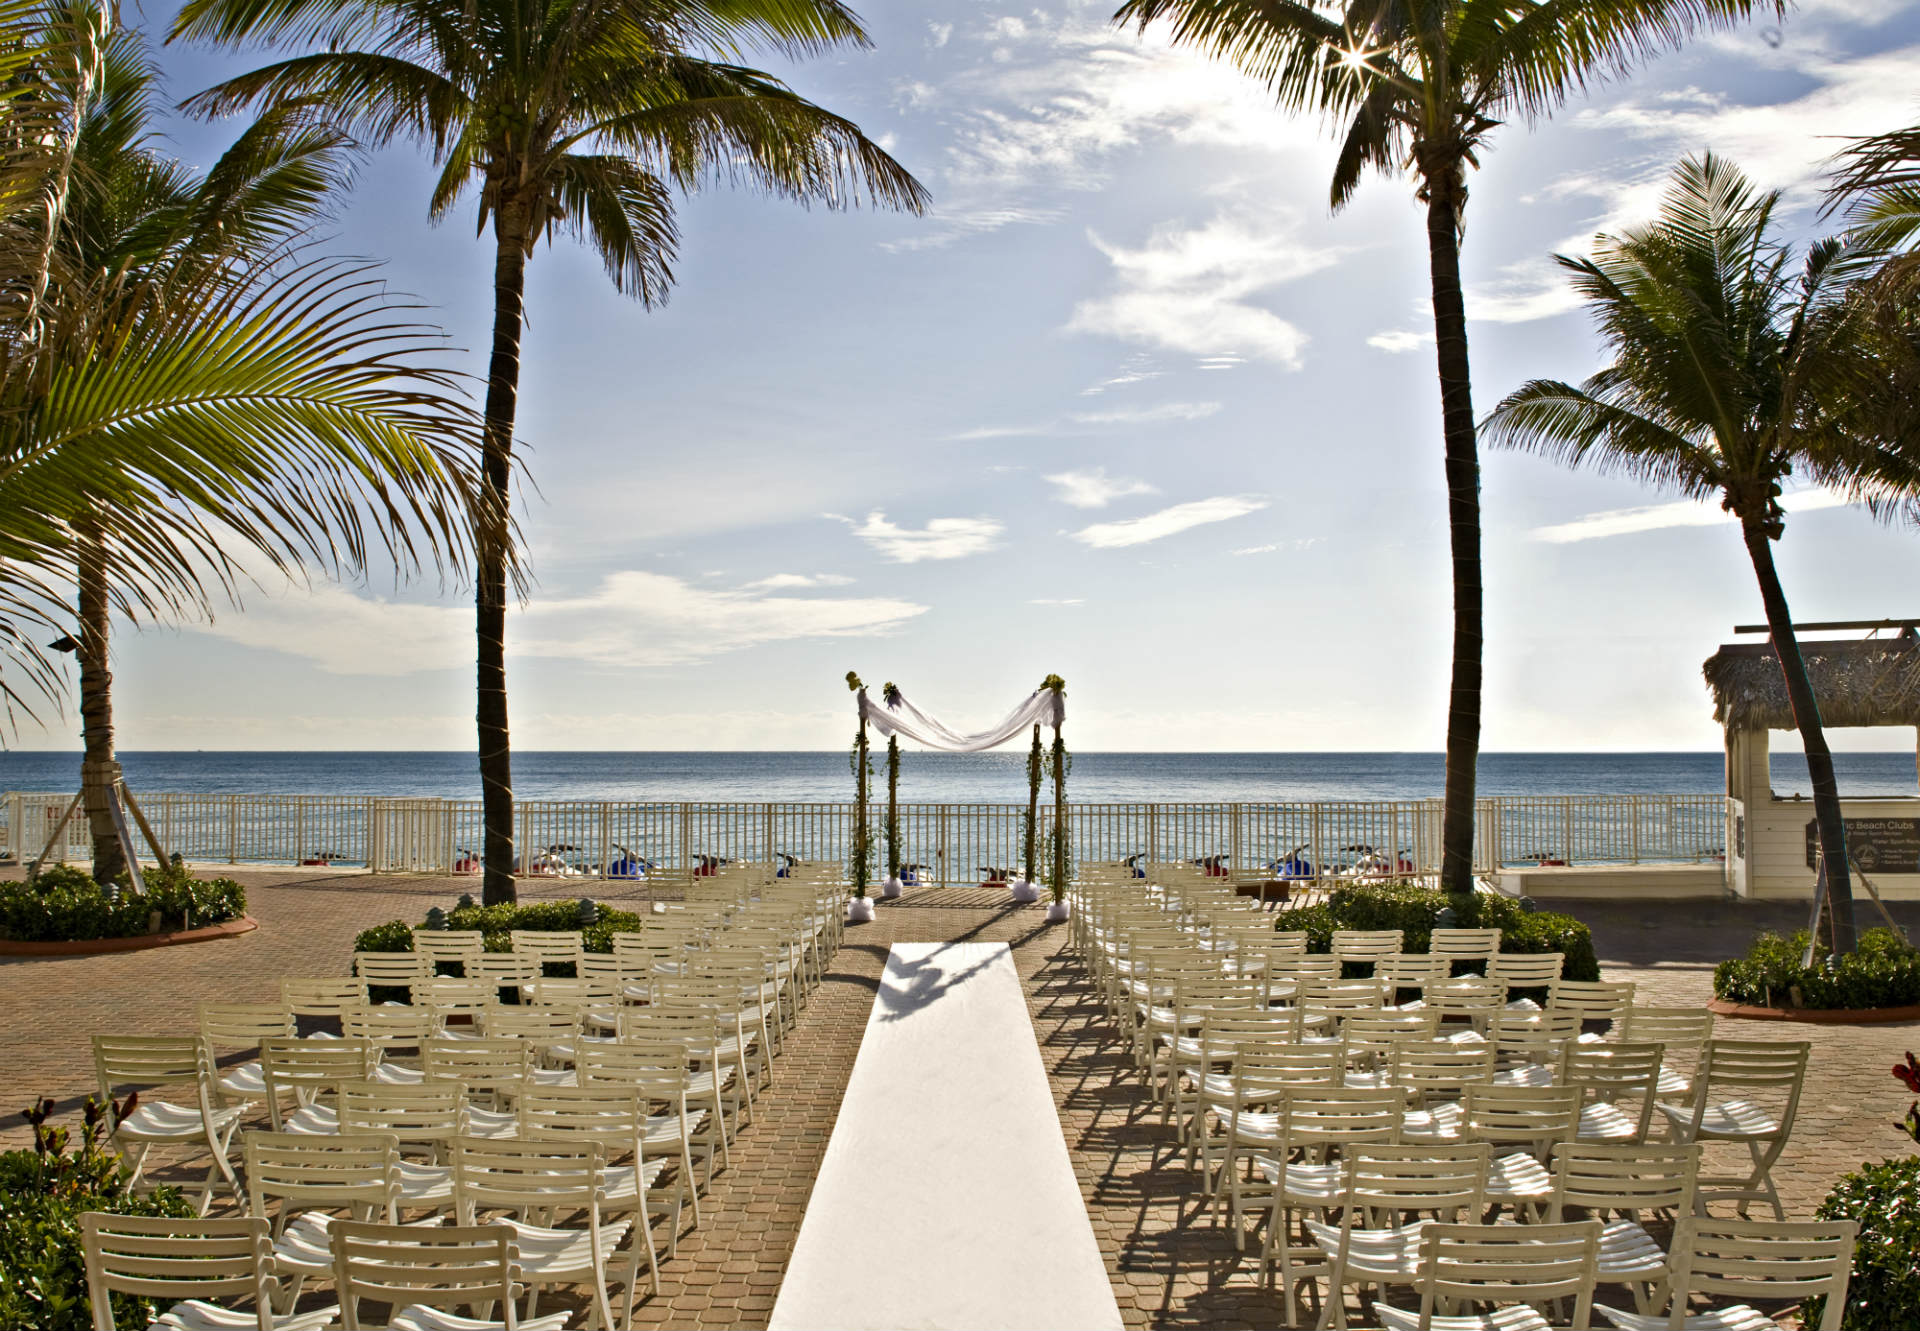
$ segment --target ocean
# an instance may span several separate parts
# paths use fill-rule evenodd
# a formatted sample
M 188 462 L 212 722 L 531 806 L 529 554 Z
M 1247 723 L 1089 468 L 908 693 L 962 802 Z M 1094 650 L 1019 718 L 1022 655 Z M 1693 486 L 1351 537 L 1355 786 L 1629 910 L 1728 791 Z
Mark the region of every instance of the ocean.
M 1439 753 L 1076 753 L 1069 795 L 1082 802 L 1197 802 L 1413 799 L 1441 795 L 1445 761 Z M 710 801 L 842 801 L 851 797 L 852 779 L 846 752 L 519 752 L 514 755 L 515 794 L 526 800 Z M 128 782 L 137 791 L 200 793 L 339 794 L 408 797 L 478 798 L 474 755 L 456 752 L 122 752 Z M 1487 753 L 1479 761 L 1479 791 L 1484 796 L 1578 794 L 1716 794 L 1723 789 L 1722 756 L 1709 753 Z M 1024 751 L 955 755 L 908 752 L 902 757 L 901 798 L 915 803 L 1020 802 L 1025 795 Z M 1851 795 L 1916 794 L 1915 757 L 1905 753 L 1844 753 L 1835 756 L 1842 792 Z M 0 791 L 64 791 L 77 787 L 80 755 L 73 752 L 0 752 Z M 1772 756 L 1772 786 L 1781 795 L 1811 793 L 1803 756 L 1790 752 Z

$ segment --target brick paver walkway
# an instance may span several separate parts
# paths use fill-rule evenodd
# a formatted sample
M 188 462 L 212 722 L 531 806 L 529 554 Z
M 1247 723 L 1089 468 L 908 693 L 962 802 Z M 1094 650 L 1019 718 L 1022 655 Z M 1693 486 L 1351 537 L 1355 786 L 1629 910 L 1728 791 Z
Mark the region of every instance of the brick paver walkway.
M 1076 962 L 1059 954 L 1066 932 L 1043 925 L 1040 907 L 1013 908 L 997 891 L 920 890 L 880 908 L 874 924 L 854 928 L 774 1067 L 775 1078 L 704 1205 L 705 1222 L 662 1267 L 662 1291 L 637 1309 L 637 1326 L 764 1327 L 854 1060 L 888 949 L 894 941 L 983 940 L 1012 944 L 1076 1171 L 1129 1326 L 1274 1326 L 1281 1320 L 1278 1299 L 1262 1291 L 1225 1233 L 1196 1220 L 1196 1197 L 1155 1109 L 1125 1071 L 1130 1063 Z M 92 1088 L 87 1038 L 95 1030 L 158 1033 L 191 1029 L 194 1003 L 209 994 L 232 1000 L 270 999 L 283 976 L 343 974 L 355 930 L 393 917 L 412 919 L 474 885 L 472 881 L 280 874 L 246 874 L 259 930 L 239 939 L 107 957 L 3 962 L 0 967 L 0 1047 L 6 1060 L 0 1145 L 18 1145 L 26 1136 L 13 1109 L 44 1093 L 72 1107 Z M 1868 1027 L 1768 1025 L 1738 1026 L 1742 1036 L 1813 1041 L 1813 1065 L 1793 1145 L 1777 1175 L 1792 1215 L 1808 1214 L 1838 1175 L 1868 1160 L 1910 1153 L 1913 1145 L 1892 1126 L 1906 1102 L 1887 1070 L 1907 1047 L 1920 1044 L 1920 1024 Z M 1759 927 L 1793 927 L 1798 912 L 1782 908 L 1678 906 L 1573 908 L 1594 926 L 1607 976 L 1637 981 L 1642 1001 L 1699 1004 L 1710 995 L 1711 966 Z M 579 883 L 534 883 L 528 894 L 577 894 Z M 848 1254 L 849 1278 L 858 1279 L 859 1253 Z

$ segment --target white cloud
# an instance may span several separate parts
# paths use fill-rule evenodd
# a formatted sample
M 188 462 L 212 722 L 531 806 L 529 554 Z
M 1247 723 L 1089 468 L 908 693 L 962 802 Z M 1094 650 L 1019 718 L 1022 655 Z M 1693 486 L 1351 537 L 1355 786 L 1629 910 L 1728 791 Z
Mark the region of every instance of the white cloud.
M 1049 424 L 999 425 L 974 427 L 947 435 L 945 439 L 958 442 L 980 441 L 1004 438 L 1036 436 L 1057 433 L 1058 426 Z
M 1310 119 L 1281 113 L 1258 84 L 1194 52 L 1174 49 L 1160 32 L 1141 38 L 1092 17 L 1042 29 L 1004 20 L 996 27 L 994 61 L 954 80 L 954 104 L 969 107 L 958 122 L 948 175 L 958 185 L 1095 187 L 1102 181 L 1107 158 L 1144 144 L 1159 141 L 1275 152 L 1315 142 L 1319 133 Z
M 880 248 L 892 254 L 943 248 L 968 237 L 998 231 L 1007 227 L 1021 225 L 1047 225 L 1066 215 L 1061 208 L 1004 204 L 969 208 L 948 208 L 936 206 L 913 234 L 879 243 Z
M 1005 438 L 1088 434 L 1099 427 L 1141 425 L 1202 420 L 1219 412 L 1224 404 L 1217 401 L 1178 402 L 1096 411 L 1081 411 L 1050 421 L 1021 424 L 988 425 L 968 428 L 945 436 L 949 441 L 968 442 Z
M 1415 351 L 1434 343 L 1433 333 L 1416 330 L 1386 330 L 1366 338 L 1367 345 L 1389 353 L 1397 354 Z
M 951 38 L 954 29 L 952 23 L 939 23 L 929 22 L 927 26 L 929 34 L 928 45 L 933 48 L 940 48 L 945 46 Z
M 1655 172 L 1662 177 L 1673 155 L 1708 147 L 1736 162 L 1763 186 L 1808 190 L 1817 184 L 1824 163 L 1846 140 L 1910 125 L 1914 114 L 1914 72 L 1920 61 L 1920 43 L 1864 56 L 1836 57 L 1823 49 L 1824 43 L 1793 40 L 1772 53 L 1757 46 L 1739 47 L 1756 62 L 1781 66 L 1814 85 L 1799 97 L 1769 104 L 1740 104 L 1721 94 L 1701 94 L 1682 102 L 1630 97 L 1606 108 L 1585 111 L 1572 118 L 1577 127 L 1664 145 L 1655 160 Z
M 1263 555 L 1277 552 L 1282 550 L 1303 551 L 1321 543 L 1324 538 L 1315 536 L 1238 548 L 1231 551 L 1232 555 L 1241 557 Z
M 1138 249 L 1111 244 L 1090 233 L 1090 239 L 1112 265 L 1117 289 L 1107 296 L 1081 302 L 1068 318 L 1067 330 L 1115 338 L 1213 360 L 1222 367 L 1254 356 L 1296 369 L 1308 335 L 1283 318 L 1249 299 L 1259 293 L 1332 264 L 1339 254 L 1333 249 L 1315 249 L 1301 242 L 1293 219 L 1282 212 L 1255 219 L 1221 215 L 1198 227 L 1161 226 Z
M 854 525 L 853 533 L 890 562 L 905 563 L 963 558 L 995 549 L 1005 524 L 990 517 L 933 518 L 925 528 L 917 530 L 898 526 L 887 519 L 881 510 L 873 510 L 863 524 Z
M 1713 501 L 1685 501 L 1596 512 L 1567 522 L 1534 528 L 1527 533 L 1531 540 L 1561 544 L 1674 528 L 1712 526 L 1734 522 L 1734 518 Z M 1823 489 L 1809 488 L 1782 494 L 1780 503 L 1790 512 L 1814 511 L 1847 506 L 1846 498 Z
M 1112 388 L 1124 387 L 1159 377 L 1165 372 L 1155 367 L 1145 356 L 1135 355 L 1130 357 L 1115 374 L 1080 391 L 1082 396 L 1092 396 L 1101 394 Z
M 1078 606 L 1085 603 L 1084 598 L 1036 598 L 1028 600 L 1028 604 L 1039 606 Z
M 1072 534 L 1075 539 L 1095 548 L 1120 548 L 1156 541 L 1198 526 L 1230 520 L 1268 507 L 1268 501 L 1257 494 L 1215 497 L 1176 505 L 1138 518 L 1095 524 Z
M 1199 420 L 1212 416 L 1222 409 L 1223 404 L 1217 401 L 1164 403 L 1152 406 L 1072 413 L 1072 420 L 1083 425 L 1136 424 Z
M 854 581 L 851 577 L 835 574 L 796 574 L 785 573 L 773 575 L 744 584 L 741 590 L 779 590 L 826 587 L 847 585 Z
M 1115 499 L 1156 492 L 1156 487 L 1135 478 L 1109 477 L 1103 467 L 1047 475 L 1044 479 L 1060 488 L 1057 498 L 1071 506 L 1081 508 L 1102 508 Z
M 884 636 L 927 611 L 926 606 L 894 598 L 791 597 L 765 594 L 777 578 L 735 589 L 704 587 L 670 575 L 631 570 L 612 574 L 586 595 L 537 600 L 509 618 L 509 657 L 563 659 L 609 666 L 638 667 L 686 664 L 769 642 L 824 637 Z M 471 608 L 401 603 L 358 595 L 345 587 L 331 585 L 250 599 L 244 613 L 223 616 L 201 630 L 232 642 L 302 656 L 330 674 L 398 676 L 433 670 L 471 668 L 474 620 Z
M 1913 71 L 1920 66 L 1920 44 L 1866 56 L 1835 54 L 1825 29 L 1796 22 L 1779 48 L 1753 41 L 1749 32 L 1715 39 L 1718 48 L 1753 66 L 1792 73 L 1810 88 L 1798 97 L 1772 103 L 1740 104 L 1723 92 L 1692 87 L 1630 95 L 1573 114 L 1570 125 L 1608 137 L 1608 168 L 1567 173 L 1537 190 L 1538 198 L 1588 197 L 1600 205 L 1592 220 L 1550 249 L 1561 253 L 1588 254 L 1596 234 L 1616 234 L 1655 216 L 1677 159 L 1708 148 L 1738 164 L 1761 188 L 1782 188 L 1797 202 L 1810 203 L 1823 183 L 1827 161 L 1848 139 L 1908 126 L 1913 120 Z M 1523 323 L 1562 315 L 1581 306 L 1564 271 L 1544 253 L 1503 267 L 1495 278 L 1471 285 L 1466 292 L 1467 317 L 1478 322 Z M 1816 7 L 1840 22 L 1862 22 L 1887 6 L 1880 0 L 1844 0 Z

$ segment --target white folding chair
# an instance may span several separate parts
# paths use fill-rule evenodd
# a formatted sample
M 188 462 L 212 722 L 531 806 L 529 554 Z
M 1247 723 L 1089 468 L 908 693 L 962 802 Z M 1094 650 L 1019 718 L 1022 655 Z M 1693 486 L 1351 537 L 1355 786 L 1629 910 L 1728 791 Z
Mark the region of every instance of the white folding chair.
M 1770 1172 L 1791 1135 L 1810 1051 L 1808 1042 L 1712 1040 L 1703 1045 L 1690 1104 L 1656 1103 L 1666 1120 L 1671 1138 L 1678 1143 L 1731 1142 L 1747 1146 L 1752 1166 L 1746 1175 L 1702 1177 L 1697 1202 L 1702 1210 L 1710 1201 L 1734 1201 L 1743 1218 L 1752 1200 L 1768 1201 L 1780 1220 L 1785 1216 Z M 1735 1091 L 1735 1099 L 1718 1098 Z
M 1572 1331 L 1587 1331 L 1590 1321 L 1600 1235 L 1598 1221 L 1561 1224 L 1431 1224 L 1422 1233 L 1417 1285 L 1421 1303 L 1417 1313 L 1376 1303 L 1373 1311 L 1386 1331 L 1552 1331 L 1555 1326 L 1539 1309 L 1571 1300 L 1570 1316 L 1557 1324 Z M 1490 1307 L 1490 1312 L 1448 1312 L 1457 1305 Z
M 333 1268 L 329 1234 L 340 1210 L 355 1219 L 397 1222 L 400 1204 L 400 1155 L 394 1138 L 380 1134 L 343 1134 L 326 1136 L 248 1131 L 242 1138 L 248 1205 L 252 1215 L 270 1217 L 274 1274 L 288 1283 L 281 1307 L 289 1307 L 305 1279 L 331 1277 Z
M 113 1295 L 180 1300 L 148 1324 L 163 1331 L 319 1331 L 332 1322 L 339 1308 L 330 1307 L 293 1316 L 279 1316 L 273 1312 L 280 1290 L 272 1274 L 272 1255 L 267 1222 L 259 1217 L 184 1219 L 85 1212 L 80 1218 L 86 1289 L 95 1331 L 117 1331 L 111 1304 Z M 209 1297 L 252 1302 L 250 1314 L 206 1302 Z
M 218 1069 L 221 1093 L 230 1101 L 259 1102 L 266 1094 L 263 1070 L 257 1054 L 263 1039 L 292 1037 L 297 1033 L 292 1012 L 282 1003 L 245 1003 L 201 1002 L 197 1010 L 200 1034 L 210 1042 L 217 1065 L 222 1049 L 234 1050 L 253 1055 L 246 1062 Z
M 95 1035 L 92 1042 L 99 1095 L 112 1102 L 116 1087 L 191 1087 L 191 1103 L 141 1097 L 132 1112 L 112 1127 L 110 1139 L 130 1164 L 129 1190 L 140 1184 L 149 1154 L 154 1147 L 203 1145 L 212 1157 L 200 1197 L 199 1210 L 205 1214 L 219 1180 L 237 1197 L 241 1189 L 228 1158 L 232 1140 L 246 1107 L 246 1102 L 228 1103 L 221 1092 L 209 1042 L 202 1036 L 170 1037 Z
M 518 1240 L 522 1281 L 528 1286 L 528 1313 L 532 1315 L 542 1286 L 585 1284 L 592 1314 L 588 1325 L 611 1331 L 614 1326 L 608 1291 L 607 1268 L 632 1227 L 632 1220 L 604 1217 L 606 1199 L 605 1152 L 599 1142 L 525 1141 L 490 1141 L 463 1137 L 452 1145 L 457 1222 L 471 1227 L 484 1213 L 511 1227 Z M 631 1246 L 625 1277 L 628 1326 L 631 1322 L 639 1269 L 639 1246 Z M 578 1212 L 585 1222 L 578 1228 L 535 1222 L 535 1216 L 548 1220 Z
M 1818 1331 L 1840 1331 L 1858 1228 L 1854 1220 L 1789 1223 L 1694 1217 L 1681 1223 L 1673 1241 L 1672 1307 L 1666 1314 L 1638 1314 L 1596 1304 L 1594 1309 L 1621 1331 L 1759 1331 L 1776 1323 L 1746 1303 L 1689 1313 L 1689 1298 L 1694 1294 L 1800 1302 L 1824 1296 L 1825 1305 Z
M 1416 1285 L 1421 1274 L 1421 1236 L 1431 1220 L 1479 1216 L 1484 1206 L 1491 1151 L 1487 1144 L 1359 1147 L 1348 1155 L 1346 1186 L 1340 1198 L 1342 1218 L 1338 1225 L 1304 1218 L 1303 1227 L 1327 1262 L 1329 1289 L 1318 1325 L 1346 1327 L 1345 1285 Z
M 334 1275 L 344 1331 L 562 1331 L 569 1316 L 565 1313 L 520 1320 L 515 1304 L 521 1295 L 516 1234 L 504 1224 L 432 1228 L 338 1221 L 333 1232 Z M 395 1309 L 384 1327 L 371 1326 L 360 1317 L 359 1304 L 367 1298 Z M 503 1315 L 497 1320 L 490 1318 L 496 1304 Z M 467 1316 L 450 1311 L 466 1307 Z
M 1663 1296 L 1672 1275 L 1667 1250 L 1644 1225 L 1643 1212 L 1665 1211 L 1677 1222 L 1692 1213 L 1702 1148 L 1567 1142 L 1554 1148 L 1554 1194 L 1546 1218 L 1555 1223 L 1565 1220 L 1568 1206 L 1578 1207 L 1603 1222 L 1599 1267 L 1602 1282 L 1624 1284 L 1633 1291 L 1638 1311 L 1649 1314 Z

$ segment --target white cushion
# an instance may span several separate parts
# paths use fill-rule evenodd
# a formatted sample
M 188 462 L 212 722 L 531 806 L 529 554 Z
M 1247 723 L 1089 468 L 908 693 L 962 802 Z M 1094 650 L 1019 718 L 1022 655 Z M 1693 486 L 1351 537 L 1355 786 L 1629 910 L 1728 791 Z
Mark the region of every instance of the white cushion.
M 205 1122 L 197 1105 L 184 1104 L 156 1099 L 139 1103 L 133 1112 L 116 1128 L 116 1135 L 135 1140 L 165 1140 L 202 1138 L 205 1134 Z M 245 1106 L 235 1105 L 213 1110 L 210 1116 L 214 1130 L 219 1131 L 235 1121 L 244 1111 Z
M 1550 1324 L 1537 1310 L 1525 1305 L 1510 1305 L 1484 1315 L 1433 1316 L 1427 1324 L 1431 1331 L 1550 1331 Z M 1422 1324 L 1419 1310 L 1404 1310 L 1376 1302 L 1373 1311 L 1381 1325 L 1391 1331 L 1418 1331 Z
M 1687 1316 L 1682 1324 L 1682 1331 L 1778 1331 L 1778 1324 L 1746 1304 L 1727 1307 Z M 1615 1309 L 1595 1302 L 1593 1311 L 1624 1331 L 1666 1331 L 1670 1324 L 1667 1314 L 1652 1316 Z
M 174 1305 L 150 1324 L 150 1328 L 165 1328 L 169 1331 L 257 1331 L 259 1324 L 257 1316 L 252 1310 L 242 1312 L 225 1309 L 199 1300 L 190 1300 Z M 276 1331 L 319 1331 L 333 1323 L 339 1312 L 338 1305 L 333 1305 L 323 1309 L 273 1318 L 272 1324 Z

